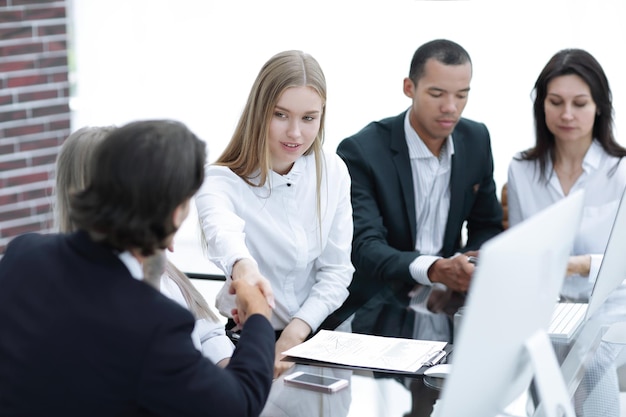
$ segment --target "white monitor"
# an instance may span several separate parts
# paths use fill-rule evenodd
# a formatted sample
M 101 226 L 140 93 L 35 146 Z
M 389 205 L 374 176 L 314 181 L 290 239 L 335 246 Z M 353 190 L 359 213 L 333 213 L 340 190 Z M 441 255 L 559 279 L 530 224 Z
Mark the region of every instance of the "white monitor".
M 528 352 L 528 342 L 537 334 L 544 333 L 547 352 L 556 363 L 546 332 L 565 274 L 567 262 L 581 220 L 584 194 L 581 190 L 556 203 L 527 220 L 505 231 L 483 245 L 468 296 L 452 358 L 452 368 L 444 383 L 440 399 L 436 405 L 434 417 L 476 416 L 489 417 L 501 414 L 505 408 L 528 389 L 532 377 L 537 375 Z M 563 385 L 562 376 L 555 365 L 554 370 Z

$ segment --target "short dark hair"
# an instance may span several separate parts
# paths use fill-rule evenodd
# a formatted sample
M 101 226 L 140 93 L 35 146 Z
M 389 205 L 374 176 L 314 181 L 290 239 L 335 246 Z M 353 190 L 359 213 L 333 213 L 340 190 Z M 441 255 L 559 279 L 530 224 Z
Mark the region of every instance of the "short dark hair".
M 462 65 L 469 62 L 471 65 L 471 59 L 467 51 L 460 45 L 452 41 L 444 39 L 436 39 L 421 45 L 414 53 L 410 66 L 409 77 L 416 85 L 424 73 L 424 68 L 427 61 L 432 58 L 440 62 L 445 65 Z
M 70 200 L 70 215 L 78 228 L 88 231 L 97 239 L 105 241 L 118 250 L 140 249 L 143 255 L 151 255 L 155 250 L 164 248 L 168 237 L 177 230 L 173 222 L 173 213 L 176 208 L 194 195 L 204 181 L 204 165 L 206 157 L 206 145 L 182 123 L 170 120 L 150 120 L 133 122 L 114 130 L 99 144 L 94 152 L 90 173 L 91 181 L 84 190 L 72 196 Z
M 613 131 L 613 113 L 612 96 L 607 77 L 599 62 L 587 51 L 580 49 L 563 49 L 554 54 L 542 70 L 537 79 L 533 88 L 534 98 L 533 108 L 536 140 L 535 147 L 522 153 L 522 159 L 539 161 L 540 173 L 541 177 L 546 179 L 547 160 L 554 157 L 555 138 L 546 125 L 545 102 L 549 83 L 557 77 L 567 75 L 577 75 L 588 85 L 592 98 L 596 105 L 597 111 L 593 127 L 593 138 L 597 140 L 609 155 L 621 157 L 626 156 L 626 150 L 616 142 Z

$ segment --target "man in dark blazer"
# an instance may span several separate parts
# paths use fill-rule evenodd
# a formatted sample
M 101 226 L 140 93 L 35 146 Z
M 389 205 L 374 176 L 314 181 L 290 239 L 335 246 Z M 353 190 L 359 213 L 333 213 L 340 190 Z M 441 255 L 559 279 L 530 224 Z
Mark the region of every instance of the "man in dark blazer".
M 352 195 L 354 231 L 352 260 L 356 269 L 347 301 L 325 321 L 322 328 L 334 328 L 356 311 L 352 324 L 354 332 L 401 337 L 420 337 L 416 333 L 415 310 L 409 307 L 411 297 L 421 293 L 430 310 L 448 317 L 464 300 L 474 267 L 466 255 L 475 255 L 482 244 L 502 230 L 502 210 L 496 195 L 489 133 L 485 125 L 460 117 L 467 101 L 472 72 L 471 59 L 460 45 L 447 40 L 435 40 L 422 45 L 414 54 L 409 75 L 404 81 L 404 92 L 412 101 L 412 105 L 406 112 L 368 125 L 356 134 L 342 141 L 337 151 L 347 164 L 352 180 Z M 462 228 L 467 221 L 467 242 L 462 244 Z M 451 332 L 448 328 L 445 338 L 451 340 Z M 416 320 L 429 318 L 420 314 Z
M 183 125 L 172 121 L 143 121 L 131 123 L 113 131 L 95 148 L 90 185 L 70 199 L 71 216 L 80 231 L 70 234 L 24 234 L 11 241 L 0 264 L 0 416 L 255 416 L 260 414 L 269 393 L 273 375 L 274 353 L 274 331 L 268 320 L 271 310 L 261 290 L 244 282 L 236 282 L 237 320 L 244 325 L 240 340 L 227 368 L 221 369 L 202 356 L 192 343 L 193 315 L 142 280 L 141 262 L 153 253 L 169 246 L 175 232 L 187 215 L 190 200 L 204 179 L 205 144 Z

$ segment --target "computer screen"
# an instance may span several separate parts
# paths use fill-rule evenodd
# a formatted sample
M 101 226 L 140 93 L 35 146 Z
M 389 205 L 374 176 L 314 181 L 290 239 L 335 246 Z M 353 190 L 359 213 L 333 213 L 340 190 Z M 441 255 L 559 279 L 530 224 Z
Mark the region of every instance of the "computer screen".
M 434 417 L 480 416 L 487 417 L 499 414 L 528 388 L 533 375 L 525 345 L 528 339 L 539 331 L 546 330 L 565 275 L 567 261 L 581 220 L 584 194 L 582 190 L 572 194 L 525 221 L 509 229 L 485 243 L 482 247 L 468 296 L 452 359 L 452 370 L 444 382 L 441 397 L 435 408 Z

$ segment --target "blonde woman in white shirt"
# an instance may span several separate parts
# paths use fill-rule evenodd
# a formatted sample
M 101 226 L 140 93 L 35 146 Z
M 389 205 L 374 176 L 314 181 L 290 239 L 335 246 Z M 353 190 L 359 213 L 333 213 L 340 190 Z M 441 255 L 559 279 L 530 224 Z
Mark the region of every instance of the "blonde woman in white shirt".
M 211 310 L 206 301 L 187 276 L 166 258 L 165 252 L 161 251 L 150 257 L 143 264 L 143 279 L 167 296 L 192 312 L 196 319 L 192 336 L 192 340 L 197 349 L 213 362 L 222 367 L 227 365 L 234 350 L 234 345 L 226 335 L 222 322 Z M 54 216 L 57 231 L 67 233 L 77 230 L 69 216 L 69 197 L 73 192 L 84 189 L 90 179 L 89 167 L 93 152 L 99 142 L 114 130 L 113 125 L 103 127 L 84 127 L 74 132 L 64 141 L 56 161 L 56 176 Z
M 514 226 L 577 190 L 585 189 L 585 206 L 582 220 L 568 265 L 562 292 L 562 297 L 575 301 L 587 301 L 595 281 L 621 197 L 626 185 L 626 150 L 616 142 L 613 132 L 613 108 L 608 80 L 601 66 L 591 54 L 581 49 L 566 49 L 555 54 L 544 68 L 536 82 L 534 108 L 536 143 L 534 147 L 515 156 L 509 166 L 507 188 L 509 223 Z M 620 347 L 602 342 L 576 394 L 577 416 L 598 416 L 619 415 L 619 403 L 615 363 Z M 616 289 L 603 306 L 591 319 L 605 323 L 626 320 L 626 285 L 622 285 Z
M 260 286 L 274 308 L 271 321 L 277 333 L 275 368 L 275 378 L 291 366 L 282 360 L 282 352 L 304 341 L 346 298 L 354 269 L 350 260 L 353 227 L 349 175 L 345 165 L 334 152 L 327 154 L 322 151 L 326 97 L 326 81 L 318 62 L 311 56 L 300 51 L 284 51 L 270 58 L 259 72 L 233 136 L 225 150 L 215 163 L 207 165 L 204 184 L 196 195 L 196 204 L 203 233 L 203 245 L 208 258 L 224 272 L 227 280 L 217 299 L 217 306 L 222 314 L 229 315 L 234 303 L 228 290 L 231 280 L 245 279 Z

